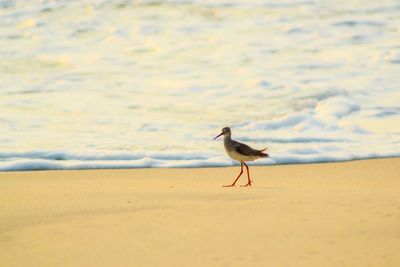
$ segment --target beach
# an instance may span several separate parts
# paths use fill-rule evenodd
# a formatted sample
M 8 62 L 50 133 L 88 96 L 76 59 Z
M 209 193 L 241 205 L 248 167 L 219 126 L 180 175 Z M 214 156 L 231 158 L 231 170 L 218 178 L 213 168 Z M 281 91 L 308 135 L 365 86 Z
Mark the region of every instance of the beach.
M 400 6 L 398 0 L 352 1 L 343 6 L 343 1 L 259 0 L 218 1 L 200 0 L 146 0 L 32 1 L 0 0 L 0 232 L 0 267 L 53 266 L 304 266 L 400 266 L 400 81 L 399 77 L 400 55 Z M 241 170 L 239 164 L 226 155 L 222 138 L 214 139 L 224 127 L 231 127 L 232 139 L 258 150 L 265 148 L 269 156 L 250 163 L 253 187 L 241 187 L 248 182 L 245 172 L 234 188 L 221 187 L 232 183 Z M 240 145 L 235 151 L 254 151 Z
M 400 266 L 400 158 L 387 158 L 335 163 L 301 164 L 249 167 L 255 184 L 251 187 L 225 188 L 221 186 L 232 182 L 239 171 L 239 166 L 212 168 L 155 168 L 145 169 L 0 172 L 0 266 L 224 266 Z M 244 174 L 237 184 L 245 184 L 247 178 Z

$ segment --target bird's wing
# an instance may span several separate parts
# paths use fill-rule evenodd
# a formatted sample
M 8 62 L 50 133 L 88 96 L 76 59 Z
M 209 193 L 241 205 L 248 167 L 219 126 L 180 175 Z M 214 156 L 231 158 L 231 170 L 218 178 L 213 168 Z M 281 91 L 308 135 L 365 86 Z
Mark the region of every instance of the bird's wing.
M 235 150 L 239 153 L 243 155 L 250 156 L 257 156 L 261 157 L 266 156 L 268 155 L 264 153 L 261 151 L 254 149 L 247 145 L 236 141 L 233 142 L 233 143 Z

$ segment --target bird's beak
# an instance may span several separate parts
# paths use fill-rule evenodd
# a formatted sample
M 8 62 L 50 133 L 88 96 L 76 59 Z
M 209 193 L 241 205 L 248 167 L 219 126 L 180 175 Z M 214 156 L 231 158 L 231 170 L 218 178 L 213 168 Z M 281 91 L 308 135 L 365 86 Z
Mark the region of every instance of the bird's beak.
M 218 138 L 219 136 L 223 135 L 222 131 L 219 135 L 212 139 L 214 140 Z

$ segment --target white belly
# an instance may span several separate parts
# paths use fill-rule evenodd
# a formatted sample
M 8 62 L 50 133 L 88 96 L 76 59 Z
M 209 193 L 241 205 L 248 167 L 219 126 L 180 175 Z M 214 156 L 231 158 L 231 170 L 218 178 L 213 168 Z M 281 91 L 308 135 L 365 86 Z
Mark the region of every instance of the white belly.
M 253 161 L 259 158 L 258 156 L 249 156 L 243 155 L 239 153 L 234 150 L 230 150 L 226 149 L 226 154 L 227 152 L 228 156 L 235 160 L 242 162 L 249 161 Z

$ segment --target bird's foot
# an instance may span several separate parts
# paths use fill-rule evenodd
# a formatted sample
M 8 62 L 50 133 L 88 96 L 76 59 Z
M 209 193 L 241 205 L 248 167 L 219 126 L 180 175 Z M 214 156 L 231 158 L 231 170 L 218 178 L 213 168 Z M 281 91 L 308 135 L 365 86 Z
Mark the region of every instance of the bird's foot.
M 232 185 L 224 185 L 221 187 L 235 187 L 235 184 L 230 184 Z
M 245 187 L 253 185 L 251 183 L 251 181 L 250 181 L 245 185 L 241 185 L 241 187 Z

